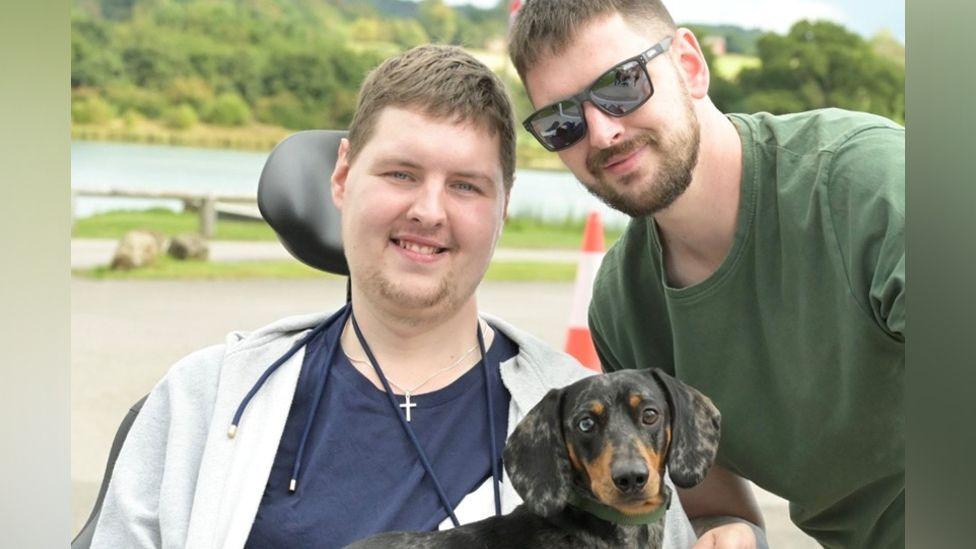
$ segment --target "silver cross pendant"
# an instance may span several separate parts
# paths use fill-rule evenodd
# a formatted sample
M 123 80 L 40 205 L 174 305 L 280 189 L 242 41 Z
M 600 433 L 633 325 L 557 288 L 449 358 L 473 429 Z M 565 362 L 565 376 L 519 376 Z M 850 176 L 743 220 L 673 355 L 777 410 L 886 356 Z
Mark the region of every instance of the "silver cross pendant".
M 411 410 L 417 406 L 417 404 L 411 401 L 411 397 L 410 393 L 405 393 L 405 402 L 399 405 L 399 407 L 405 409 L 406 421 L 409 422 L 411 421 Z

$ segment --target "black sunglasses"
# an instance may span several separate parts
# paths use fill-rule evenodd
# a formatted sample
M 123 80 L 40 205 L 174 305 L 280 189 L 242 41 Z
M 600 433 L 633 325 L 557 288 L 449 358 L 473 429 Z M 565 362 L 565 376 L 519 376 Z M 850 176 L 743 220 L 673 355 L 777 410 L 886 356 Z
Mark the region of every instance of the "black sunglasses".
M 587 88 L 578 94 L 535 111 L 522 124 L 548 151 L 559 151 L 574 145 L 585 136 L 587 128 L 582 106 L 583 102 L 589 101 L 609 116 L 620 117 L 635 111 L 653 95 L 654 89 L 645 65 L 652 59 L 668 50 L 673 39 L 668 36 L 641 54 L 623 61 L 610 69 L 598 78 Z

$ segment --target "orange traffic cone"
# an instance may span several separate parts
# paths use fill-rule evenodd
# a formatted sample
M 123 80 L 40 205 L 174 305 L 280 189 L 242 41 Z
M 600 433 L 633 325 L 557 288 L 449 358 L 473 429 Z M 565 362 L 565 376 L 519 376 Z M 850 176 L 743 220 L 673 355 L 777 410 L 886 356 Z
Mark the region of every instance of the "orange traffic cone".
M 514 25 L 515 18 L 522 7 L 523 2 L 520 0 L 511 0 L 509 7 L 509 28 Z
M 599 212 L 591 212 L 588 216 L 584 231 L 582 249 L 577 272 L 565 351 L 585 366 L 599 372 L 601 368 L 591 336 L 587 320 L 587 313 L 592 295 L 592 288 L 596 275 L 604 254 L 604 232 Z

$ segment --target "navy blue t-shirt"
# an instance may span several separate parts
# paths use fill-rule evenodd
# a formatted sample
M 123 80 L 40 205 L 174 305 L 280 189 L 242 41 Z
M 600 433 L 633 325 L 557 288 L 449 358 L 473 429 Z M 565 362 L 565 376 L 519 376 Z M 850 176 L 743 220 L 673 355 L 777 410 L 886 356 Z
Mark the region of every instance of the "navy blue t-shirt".
M 389 404 L 388 397 L 357 371 L 340 349 L 336 356 L 306 444 L 296 493 L 288 492 L 295 456 L 328 352 L 323 342 L 336 340 L 342 326 L 338 323 L 309 342 L 293 401 L 267 485 L 246 545 L 247 548 L 271 548 L 340 547 L 377 533 L 396 530 L 423 531 L 436 529 L 448 516 L 414 448 Z M 453 507 L 491 476 L 486 395 L 483 368 L 480 362 L 446 388 L 412 397 L 411 425 L 435 472 Z M 518 353 L 517 345 L 496 329 L 495 338 L 487 352 L 492 395 L 499 468 L 506 435 L 510 395 L 502 384 L 498 365 Z M 405 397 L 396 394 L 397 405 L 403 403 Z

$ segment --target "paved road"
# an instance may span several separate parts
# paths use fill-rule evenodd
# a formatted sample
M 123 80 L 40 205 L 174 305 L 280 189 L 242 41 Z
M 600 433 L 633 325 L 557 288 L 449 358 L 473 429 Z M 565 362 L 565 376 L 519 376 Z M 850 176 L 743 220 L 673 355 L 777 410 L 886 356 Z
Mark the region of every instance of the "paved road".
M 173 362 L 192 351 L 222 341 L 225 334 L 231 330 L 256 328 L 287 315 L 335 309 L 344 302 L 344 283 L 336 280 L 262 281 L 94 281 L 76 278 L 72 279 L 71 452 L 73 531 L 80 529 L 94 501 L 114 432 L 128 407 L 149 390 Z M 571 284 L 514 283 L 484 283 L 478 293 L 481 310 L 496 314 L 532 332 L 553 346 L 562 346 L 565 335 L 565 321 L 570 311 Z M 767 523 L 772 548 L 803 549 L 817 546 L 789 523 L 785 504 L 781 499 L 756 489 Z

